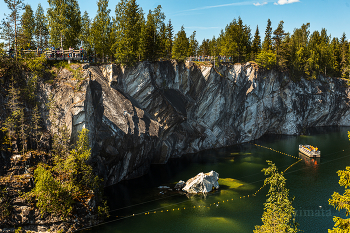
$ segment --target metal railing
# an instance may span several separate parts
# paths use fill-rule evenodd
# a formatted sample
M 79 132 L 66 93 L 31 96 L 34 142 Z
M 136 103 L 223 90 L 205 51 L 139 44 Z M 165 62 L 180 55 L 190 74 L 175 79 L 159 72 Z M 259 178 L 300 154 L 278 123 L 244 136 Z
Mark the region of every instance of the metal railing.
M 18 50 L 16 53 L 22 57 L 29 57 L 29 56 L 33 57 L 38 57 L 44 54 L 47 60 L 83 60 L 87 57 L 84 51 L 76 50 L 59 50 L 61 49 L 55 50 L 45 50 L 38 49 L 34 50 Z M 12 50 L 4 52 L 11 58 L 15 58 L 15 50 L 10 51 Z

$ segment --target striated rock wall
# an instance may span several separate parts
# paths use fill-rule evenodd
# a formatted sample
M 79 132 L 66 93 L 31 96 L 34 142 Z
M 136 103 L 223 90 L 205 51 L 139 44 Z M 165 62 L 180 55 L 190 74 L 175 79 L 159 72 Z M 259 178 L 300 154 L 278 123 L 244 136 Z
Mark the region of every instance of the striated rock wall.
M 167 61 L 153 63 L 143 62 L 134 67 L 126 68 L 115 65 L 85 68 L 84 73 L 85 80 L 78 91 L 72 90 L 68 75 L 56 89 L 43 86 L 44 93 L 52 92 L 60 110 L 60 121 L 68 125 L 74 139 L 81 128 L 86 126 L 90 131 L 90 138 L 93 154 L 91 161 L 109 186 L 122 180 L 134 178 L 146 173 L 151 163 L 166 163 L 169 158 L 212 148 L 216 148 L 254 140 L 267 133 L 280 134 L 300 134 L 305 128 L 315 126 L 350 125 L 349 89 L 345 80 L 325 77 L 310 81 L 305 80 L 295 83 L 285 74 L 276 72 L 258 72 L 252 64 L 223 65 L 216 69 L 205 66 L 200 67 L 190 63 L 181 63 Z

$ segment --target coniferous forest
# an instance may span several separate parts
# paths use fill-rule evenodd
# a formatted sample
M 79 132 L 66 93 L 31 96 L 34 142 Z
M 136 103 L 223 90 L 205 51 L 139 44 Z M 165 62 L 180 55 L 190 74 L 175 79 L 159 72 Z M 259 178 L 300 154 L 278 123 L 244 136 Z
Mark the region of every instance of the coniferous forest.
M 286 32 L 283 27 L 284 22 L 280 21 L 277 28 L 271 28 L 271 20 L 267 18 L 266 29 L 253 28 L 245 24 L 239 16 L 222 29 L 220 35 L 215 36 L 211 39 L 204 39 L 200 44 L 196 39 L 196 31 L 190 35 L 186 35 L 184 25 L 178 32 L 174 32 L 171 20 L 167 20 L 160 5 L 154 9 L 144 12 L 135 0 L 121 0 L 115 7 L 115 13 L 108 10 L 109 0 L 99 0 L 96 7 L 97 11 L 95 18 L 90 18 L 87 12 L 81 13 L 77 0 L 62 1 L 58 0 L 50 0 L 47 12 L 44 11 L 40 4 L 38 6 L 24 5 L 22 0 L 13 1 L 5 0 L 11 13 L 2 20 L 1 25 L 2 51 L 26 49 L 47 49 L 52 47 L 65 49 L 69 47 L 78 48 L 82 47 L 87 54 L 95 57 L 100 61 L 111 61 L 123 64 L 132 65 L 139 61 L 156 61 L 162 59 L 174 59 L 183 60 L 189 57 L 203 57 L 207 56 L 234 63 L 241 63 L 252 61 L 267 69 L 275 68 L 289 73 L 291 77 L 298 79 L 298 77 L 316 78 L 320 75 L 349 78 L 349 43 L 345 33 L 339 38 L 330 36 L 325 28 L 320 31 L 310 32 L 310 24 L 306 22 L 292 32 Z
M 350 44 L 345 33 L 339 37 L 331 37 L 324 28 L 320 31 L 311 32 L 308 22 L 290 32 L 284 31 L 284 21 L 279 21 L 277 28 L 272 28 L 270 18 L 266 22 L 266 28 L 253 27 L 245 24 L 238 15 L 217 35 L 198 43 L 195 30 L 191 35 L 185 33 L 185 24 L 178 32 L 174 32 L 171 19 L 167 19 L 160 5 L 146 12 L 138 5 L 136 0 L 121 0 L 113 7 L 114 13 L 109 10 L 109 0 L 98 0 L 96 7 L 96 17 L 90 17 L 87 12 L 81 12 L 77 0 L 48 0 L 49 6 L 46 12 L 41 5 L 35 6 L 25 5 L 22 0 L 4 0 L 10 12 L 2 19 L 0 27 L 0 104 L 0 155 L 17 155 L 21 157 L 18 167 L 26 168 L 18 175 L 4 171 L 11 166 L 9 161 L 0 160 L 6 169 L 0 167 L 0 224 L 12 225 L 13 201 L 19 197 L 37 208 L 41 218 L 52 216 L 73 223 L 76 216 L 96 216 L 90 225 L 100 223 L 104 217 L 109 217 L 108 205 L 103 197 L 103 180 L 94 173 L 94 168 L 88 163 L 91 153 L 87 129 L 82 129 L 74 143 L 70 138 L 67 128 L 57 123 L 58 108 L 51 96 L 46 105 L 38 100 L 39 79 L 46 84 L 55 84 L 62 67 L 67 68 L 73 75 L 78 84 L 83 82 L 80 68 L 73 70 L 63 62 L 50 63 L 44 56 L 25 55 L 20 51 L 49 51 L 53 48 L 69 48 L 82 49 L 91 62 L 99 64 L 108 62 L 131 66 L 143 61 L 153 62 L 175 59 L 181 62 L 186 60 L 222 63 L 255 63 L 263 70 L 275 70 L 286 73 L 295 83 L 301 79 L 316 79 L 322 76 L 350 79 Z M 269 162 L 270 168 L 264 169 L 265 175 L 271 175 L 265 182 L 270 188 L 263 218 L 264 226 L 256 226 L 255 232 L 268 232 L 271 218 L 270 214 L 278 213 L 291 232 L 299 232 L 291 222 L 294 211 L 289 196 L 289 191 L 285 187 L 285 179 L 273 163 Z M 275 208 L 275 200 L 281 197 L 285 204 L 285 209 L 269 209 L 271 205 Z M 344 197 L 335 193 L 330 201 L 331 205 L 338 206 Z M 342 180 L 349 176 L 349 168 L 338 173 Z M 49 130 L 43 128 L 45 120 L 53 127 Z M 19 182 L 26 188 L 14 189 Z M 74 230 L 89 224 L 81 223 Z M 79 84 L 72 89 L 79 91 Z M 27 160 L 34 165 L 29 168 Z M 27 174 L 32 174 L 31 179 L 27 179 Z M 279 192 L 274 191 L 279 184 Z M 336 220 L 345 225 L 340 218 Z

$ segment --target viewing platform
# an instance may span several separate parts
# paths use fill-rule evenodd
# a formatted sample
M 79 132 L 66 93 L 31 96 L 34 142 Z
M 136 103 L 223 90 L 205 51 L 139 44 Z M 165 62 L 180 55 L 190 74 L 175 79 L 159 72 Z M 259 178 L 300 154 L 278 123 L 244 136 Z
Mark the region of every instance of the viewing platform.
M 69 61 L 74 60 L 86 60 L 87 58 L 85 51 L 75 50 L 59 50 L 61 49 L 55 50 L 45 50 L 45 51 L 37 49 L 38 50 L 18 50 L 17 54 L 18 54 L 23 57 L 34 56 L 34 57 L 38 57 L 44 54 L 47 60 L 55 60 L 60 61 L 65 60 Z M 13 58 L 15 55 L 14 51 L 7 51 L 8 56 Z

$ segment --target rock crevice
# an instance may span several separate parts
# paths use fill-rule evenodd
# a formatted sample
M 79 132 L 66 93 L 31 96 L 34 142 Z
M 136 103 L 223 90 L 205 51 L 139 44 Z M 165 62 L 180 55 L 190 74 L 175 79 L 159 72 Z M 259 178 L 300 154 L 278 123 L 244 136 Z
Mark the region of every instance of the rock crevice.
M 341 79 L 322 77 L 312 81 L 303 79 L 299 82 L 294 82 L 285 74 L 274 71 L 260 72 L 250 64 L 223 65 L 215 69 L 212 67 L 198 66 L 192 63 L 178 63 L 174 61 L 150 63 L 144 62 L 132 67 L 122 67 L 112 64 L 99 67 L 88 67 L 85 71 L 86 80 L 76 94 L 65 84 L 53 89 L 42 87 L 44 92 L 52 91 L 59 104 L 62 118 L 70 127 L 73 139 L 82 126 L 90 129 L 90 139 L 93 155 L 91 161 L 109 186 L 122 180 L 134 178 L 146 173 L 151 163 L 166 163 L 168 159 L 207 149 L 227 146 L 254 140 L 267 133 L 278 134 L 299 134 L 306 128 L 316 126 L 350 126 L 349 89 L 345 81 Z

